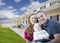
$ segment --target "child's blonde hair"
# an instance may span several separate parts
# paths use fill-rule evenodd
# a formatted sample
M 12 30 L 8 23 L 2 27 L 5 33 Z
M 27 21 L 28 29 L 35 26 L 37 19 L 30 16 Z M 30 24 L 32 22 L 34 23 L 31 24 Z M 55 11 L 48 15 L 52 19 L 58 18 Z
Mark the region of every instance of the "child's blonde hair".
M 34 26 L 34 31 L 37 31 L 40 26 L 41 31 L 42 30 L 41 25 L 40 23 L 35 23 Z

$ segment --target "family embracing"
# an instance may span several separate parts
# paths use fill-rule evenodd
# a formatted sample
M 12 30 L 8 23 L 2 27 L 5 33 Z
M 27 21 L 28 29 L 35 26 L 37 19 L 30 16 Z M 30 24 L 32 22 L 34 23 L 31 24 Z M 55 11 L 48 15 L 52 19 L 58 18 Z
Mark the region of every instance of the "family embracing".
M 59 39 L 60 35 L 60 25 L 57 21 L 49 20 L 46 15 L 46 13 L 42 11 L 38 11 L 37 13 L 33 13 L 29 16 L 28 21 L 28 26 L 27 26 L 25 31 L 24 32 L 24 37 L 26 41 L 26 43 L 60 43 L 60 37 Z

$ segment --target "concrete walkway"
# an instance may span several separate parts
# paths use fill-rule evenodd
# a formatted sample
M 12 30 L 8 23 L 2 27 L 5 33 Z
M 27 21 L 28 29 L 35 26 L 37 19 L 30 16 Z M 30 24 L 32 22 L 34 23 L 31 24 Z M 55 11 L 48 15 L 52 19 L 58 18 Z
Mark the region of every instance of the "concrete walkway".
M 12 30 L 22 37 L 24 37 L 24 33 L 25 29 L 14 28 L 10 27 Z
M 20 36 L 24 38 L 24 33 L 25 29 L 14 28 L 10 27 L 11 29 L 12 30 L 18 34 Z M 36 43 L 34 40 L 32 43 Z M 41 42 L 36 42 L 39 43 Z

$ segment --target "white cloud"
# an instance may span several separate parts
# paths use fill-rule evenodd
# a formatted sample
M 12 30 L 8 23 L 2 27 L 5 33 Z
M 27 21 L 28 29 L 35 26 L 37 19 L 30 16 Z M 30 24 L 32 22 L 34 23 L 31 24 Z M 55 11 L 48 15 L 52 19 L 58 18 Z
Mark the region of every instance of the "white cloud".
M 26 6 L 19 9 L 22 11 L 28 10 L 27 9 L 28 8 Z
M 8 9 L 13 9 L 13 6 L 8 6 Z
M 14 12 L 12 11 L 16 11 L 16 8 L 15 10 L 13 6 L 7 6 L 7 8 L 3 7 L 2 10 L 8 10 Z
M 35 5 L 40 5 L 39 1 L 35 1 L 37 2 L 32 2 L 32 5 L 37 6 Z
M 14 17 L 19 17 L 19 15 L 14 15 Z
M 19 12 L 14 12 L 17 14 Z
M 12 9 L 9 11 L 13 11 L 11 12 L 16 11 L 16 9 Z
M 28 7 L 25 6 L 20 9 L 21 11 L 25 11 L 25 10 L 29 11 L 37 9 L 40 5 L 39 1 L 30 0 L 30 5 L 28 5 Z
M 15 7 L 11 6 L 9 6 L 8 5 L 7 10 L 13 11 L 12 12 L 17 10 L 13 8 Z M 5 8 L 5 10 L 6 10 L 6 9 Z
M 35 1 L 35 2 L 30 3 L 29 8 L 31 8 L 36 7 L 40 5 L 39 1 Z
M 28 10 L 32 12 L 32 10 L 36 10 L 40 5 L 39 1 L 34 1 L 36 2 L 33 1 L 32 0 L 30 4 L 27 8 L 26 6 L 27 10 Z M 25 10 L 23 8 L 25 8 L 24 6 L 22 9 Z
M 0 10 L 0 23 L 4 23 L 8 22 L 13 21 L 13 18 L 15 18 L 19 17 L 19 15 L 15 15 L 11 10 Z
M 34 3 L 34 0 L 29 0 L 31 4 L 33 1 Z
M 12 11 L 8 10 L 0 10 L 0 18 L 6 17 L 9 18 L 19 17 L 19 15 L 15 15 Z
M 0 12 L 0 18 L 4 18 L 6 16 L 3 16 Z
M 17 1 L 17 3 L 21 1 L 22 0 L 15 0 L 16 3 Z
M 0 6 L 7 4 L 1 1 L 3 0 L 0 0 Z

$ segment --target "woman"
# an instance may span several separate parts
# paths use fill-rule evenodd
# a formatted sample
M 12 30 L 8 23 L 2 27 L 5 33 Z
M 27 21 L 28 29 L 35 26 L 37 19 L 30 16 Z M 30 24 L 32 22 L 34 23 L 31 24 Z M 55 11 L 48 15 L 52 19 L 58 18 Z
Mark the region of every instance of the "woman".
M 38 22 L 37 19 L 36 15 L 35 14 L 31 14 L 28 18 L 28 23 L 29 25 L 26 29 L 24 33 L 24 38 L 26 39 L 26 43 L 32 43 L 33 39 L 33 32 L 34 32 L 33 28 L 34 24 Z

